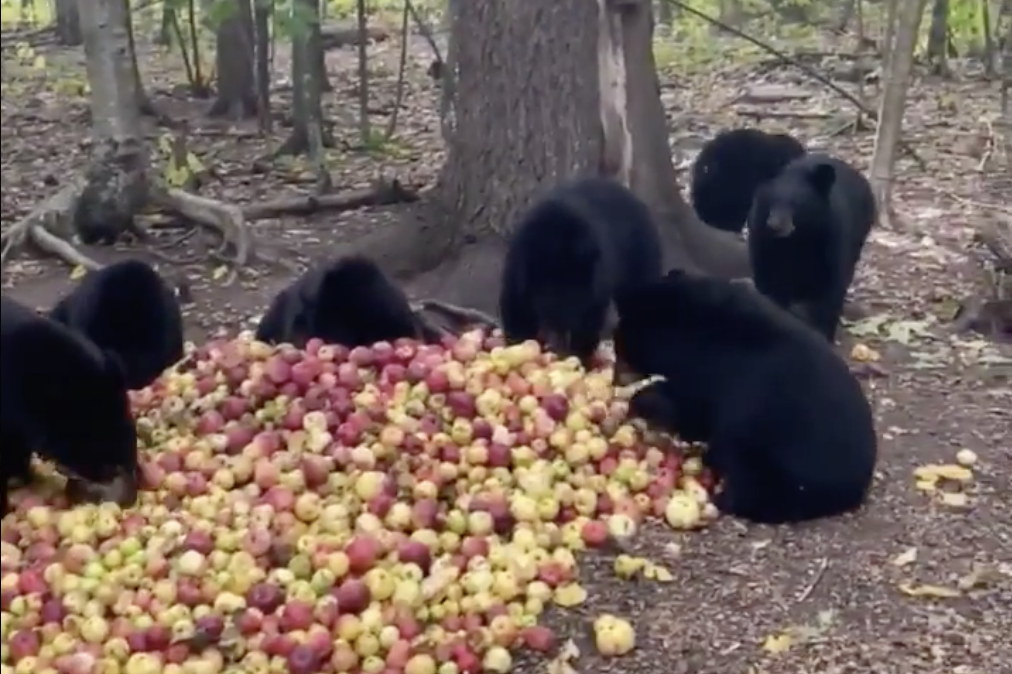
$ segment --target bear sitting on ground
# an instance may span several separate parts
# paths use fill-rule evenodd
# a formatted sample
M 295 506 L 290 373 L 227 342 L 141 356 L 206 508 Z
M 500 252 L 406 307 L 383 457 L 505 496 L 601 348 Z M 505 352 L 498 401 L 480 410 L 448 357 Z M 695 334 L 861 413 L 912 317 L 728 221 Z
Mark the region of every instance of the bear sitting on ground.
M 757 129 L 739 128 L 722 132 L 704 144 L 692 167 L 690 195 L 693 207 L 700 219 L 708 225 L 729 232 L 740 234 L 744 228 L 756 189 L 762 184 L 774 178 L 785 165 L 805 154 L 806 148 L 798 141 L 787 134 L 770 134 Z
M 665 387 L 649 389 L 649 395 L 665 394 L 670 409 L 679 411 L 662 429 L 681 434 L 686 423 L 689 437 L 709 444 L 703 460 L 723 479 L 723 489 L 713 500 L 719 510 L 751 521 L 774 524 L 834 516 L 861 507 L 870 488 L 877 458 L 877 443 L 872 411 L 860 385 L 843 360 L 823 338 L 746 284 L 673 271 L 663 281 L 618 298 L 616 304 L 619 320 L 615 335 L 615 384 L 622 386 L 654 374 L 665 378 Z
M 762 186 L 757 192 L 748 223 L 748 242 L 756 289 L 784 308 L 789 309 L 822 334 L 832 343 L 835 339 L 846 297 L 866 240 L 877 218 L 876 202 L 869 182 L 862 174 L 841 160 L 825 155 L 811 154 L 792 162 L 772 181 Z
M 3 515 L 8 511 L 8 483 L 15 479 L 26 482 L 31 480 L 30 461 L 33 452 L 55 463 L 70 476 L 98 485 L 109 485 L 123 480 L 135 488 L 137 469 L 136 431 L 130 408 L 127 385 L 122 365 L 116 354 L 102 350 L 82 336 L 7 297 L 0 299 L 0 379 L 2 383 L 2 407 L 0 411 L 0 486 L 3 490 L 0 499 Z
M 576 356 L 589 368 L 607 326 L 614 295 L 659 278 L 662 273 L 662 251 L 659 233 L 648 207 L 630 190 L 617 181 L 595 177 L 568 181 L 553 189 L 524 214 L 511 239 L 504 264 L 499 304 L 504 333 L 510 344 L 534 339 L 562 356 Z
M 363 257 L 349 256 L 310 270 L 278 294 L 261 320 L 256 335 L 258 340 L 273 344 L 290 343 L 302 349 L 310 338 L 318 338 L 327 343 L 349 347 L 368 346 L 380 341 L 393 341 L 400 338 L 418 338 L 419 332 L 418 323 L 406 294 L 385 275 L 375 262 Z
M 136 390 L 149 385 L 170 366 L 178 362 L 184 355 L 183 318 L 178 300 L 173 290 L 152 267 L 143 261 L 133 259 L 116 263 L 87 274 L 77 286 L 53 308 L 49 315 L 54 320 L 85 336 L 100 348 L 117 354 L 125 369 L 128 388 Z

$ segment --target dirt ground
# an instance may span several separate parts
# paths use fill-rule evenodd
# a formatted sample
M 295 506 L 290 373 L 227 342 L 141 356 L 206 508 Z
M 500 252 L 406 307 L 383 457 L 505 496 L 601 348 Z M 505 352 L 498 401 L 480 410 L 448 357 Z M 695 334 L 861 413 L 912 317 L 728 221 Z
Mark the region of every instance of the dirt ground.
M 894 205 L 895 228 L 874 233 L 853 295 L 869 316 L 852 328 L 849 343 L 862 342 L 882 357 L 866 384 L 878 416 L 883 459 L 869 507 L 854 516 L 798 527 L 746 526 L 726 518 L 702 533 L 647 532 L 638 543 L 672 570 L 677 580 L 665 586 L 614 581 L 604 559 L 583 565 L 592 599 L 581 609 L 557 617 L 577 645 L 585 643 L 589 619 L 605 611 L 629 617 L 637 626 L 639 647 L 629 658 L 608 662 L 593 658 L 586 647 L 574 667 L 578 673 L 697 674 L 769 673 L 1000 674 L 1012 668 L 1012 349 L 968 335 L 951 335 L 946 320 L 978 280 L 966 254 L 973 222 L 998 215 L 999 192 L 1010 193 L 1009 164 L 996 157 L 978 172 L 984 150 L 981 120 L 997 118 L 997 85 L 967 76 L 953 81 L 917 81 L 907 113 L 906 139 L 929 166 L 925 173 L 906 157 L 900 161 Z M 4 40 L 2 117 L 2 219 L 6 228 L 86 160 L 88 109 L 78 87 L 84 76 L 80 55 L 42 46 L 18 53 Z M 866 166 L 871 154 L 872 134 L 833 134 L 850 109 L 842 100 L 790 71 L 745 63 L 699 73 L 665 68 L 662 76 L 675 163 L 684 167 L 704 137 L 722 125 L 752 123 L 746 104 L 730 105 L 746 88 L 762 85 L 785 87 L 805 95 L 778 107 L 799 113 L 761 122 L 764 127 L 779 127 Z M 334 153 L 333 171 L 339 190 L 363 185 L 383 174 L 419 188 L 430 182 L 440 159 L 437 91 L 423 73 L 429 58 L 423 43 L 412 44 L 406 98 L 396 139 L 382 151 L 355 151 L 354 56 L 350 50 L 328 53 L 328 66 L 335 90 L 327 103 L 342 150 Z M 192 150 L 218 173 L 207 192 L 243 205 L 311 190 L 299 160 L 280 162 L 267 174 L 250 169 L 254 160 L 285 137 L 283 128 L 266 144 L 247 127 L 206 120 L 206 102 L 185 99 L 170 87 L 183 79 L 175 59 L 150 51 L 144 58 L 143 72 L 156 104 L 172 117 L 188 117 L 196 131 Z M 226 286 L 207 259 L 171 265 L 128 243 L 117 250 L 88 250 L 103 261 L 129 255 L 148 256 L 173 278 L 187 277 L 195 301 L 185 308 L 191 339 L 249 324 L 292 274 L 264 268 L 246 271 Z M 334 243 L 393 220 L 398 213 L 392 208 L 256 222 L 256 237 L 284 247 L 290 259 L 302 262 L 323 256 Z M 6 262 L 3 291 L 38 307 L 48 307 L 71 283 L 68 267 L 27 251 Z M 915 488 L 914 469 L 933 462 L 952 463 L 959 449 L 972 449 L 980 458 L 965 507 L 946 505 L 939 496 Z M 393 40 L 375 46 L 374 125 L 386 125 L 392 106 L 398 47 Z M 196 237 L 182 247 L 198 251 L 210 244 Z M 32 65 L 37 54 L 45 54 L 45 72 Z M 182 230 L 159 231 L 168 242 Z M 523 672 L 543 671 L 543 665 L 523 665 Z M 153 140 L 165 132 L 151 126 Z

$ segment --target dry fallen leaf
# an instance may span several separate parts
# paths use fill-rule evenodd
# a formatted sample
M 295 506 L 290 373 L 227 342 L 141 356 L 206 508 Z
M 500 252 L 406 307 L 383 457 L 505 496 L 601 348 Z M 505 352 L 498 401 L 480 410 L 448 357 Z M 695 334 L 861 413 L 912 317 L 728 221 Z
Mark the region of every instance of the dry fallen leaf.
M 952 464 L 929 464 L 917 467 L 914 471 L 914 476 L 917 481 L 934 481 L 945 480 L 963 483 L 968 483 L 973 481 L 973 472 L 969 469 L 963 466 Z
M 962 596 L 962 592 L 957 589 L 927 584 L 923 585 L 917 585 L 910 583 L 902 583 L 898 586 L 899 590 L 910 597 L 947 599 L 958 598 Z
M 902 567 L 907 566 L 913 563 L 917 560 L 918 552 L 917 548 L 911 547 L 898 555 L 892 560 L 892 564 L 897 567 Z
M 944 505 L 955 508 L 965 508 L 969 506 L 969 498 L 965 493 L 957 492 L 947 492 L 939 494 L 939 501 Z
M 766 652 L 777 654 L 784 653 L 794 646 L 794 638 L 787 633 L 777 635 L 772 635 L 765 638 L 762 647 Z
M 79 280 L 84 277 L 87 273 L 87 268 L 82 265 L 77 265 L 71 270 L 70 277 L 71 280 L 75 281 Z
M 862 343 L 857 343 L 853 348 L 850 355 L 851 359 L 863 363 L 878 362 L 881 357 L 879 353 L 873 349 Z
M 546 664 L 546 670 L 547 674 L 578 674 L 571 664 L 579 657 L 580 651 L 571 638 L 562 645 L 557 656 Z

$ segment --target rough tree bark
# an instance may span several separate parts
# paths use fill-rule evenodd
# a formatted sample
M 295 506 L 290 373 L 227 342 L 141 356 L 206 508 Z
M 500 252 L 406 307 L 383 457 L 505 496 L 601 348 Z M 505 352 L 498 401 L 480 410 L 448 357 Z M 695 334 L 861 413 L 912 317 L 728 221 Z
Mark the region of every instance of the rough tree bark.
M 59 43 L 66 46 L 77 46 L 82 44 L 83 40 L 80 23 L 80 15 L 77 0 L 57 0 L 55 4 L 56 10 L 56 32 Z
M 297 15 L 306 18 L 306 22 L 295 27 L 292 35 L 293 125 L 291 134 L 277 151 L 278 155 L 308 152 L 316 168 L 318 189 L 326 189 L 328 179 L 323 162 L 324 147 L 333 147 L 333 138 L 323 123 L 321 73 L 316 55 L 322 51 L 319 6 L 318 0 L 295 0 L 301 9 Z
M 947 48 L 948 44 L 948 32 L 949 0 L 933 0 L 932 12 L 927 45 L 927 56 L 935 74 L 943 75 L 948 72 Z
M 218 93 L 208 112 L 210 116 L 239 120 L 257 117 L 258 99 L 256 91 L 254 48 L 254 24 L 251 0 L 228 0 L 229 6 L 228 14 L 221 22 L 217 29 L 216 60 Z
M 271 42 L 270 23 L 274 8 L 272 0 L 253 0 L 254 42 L 254 68 L 255 92 L 257 103 L 259 129 L 265 133 L 271 133 L 273 122 L 271 114 Z
M 452 130 L 447 138 L 448 156 L 437 186 L 418 212 L 400 227 L 368 236 L 354 248 L 375 257 L 400 279 L 413 279 L 414 292 L 494 314 L 505 239 L 520 212 L 548 188 L 569 176 L 596 174 L 612 175 L 628 183 L 655 211 L 665 243 L 668 264 L 696 268 L 724 277 L 750 276 L 747 255 L 739 239 L 701 224 L 680 194 L 671 161 L 651 42 L 653 23 L 650 0 L 525 2 L 510 0 L 450 0 L 452 53 L 445 75 L 453 81 Z
M 889 209 L 897 146 L 902 133 L 902 127 L 906 97 L 912 71 L 914 55 L 920 24 L 928 0 L 914 0 L 896 6 L 892 45 L 887 61 L 889 65 L 884 77 L 885 82 L 880 105 L 874 151 L 870 173 L 883 224 L 889 225 Z
M 148 186 L 146 176 L 147 156 L 141 130 L 138 82 L 131 45 L 128 8 L 125 0 L 81 0 L 80 4 L 88 80 L 91 86 L 91 104 L 93 135 L 93 155 L 86 173 L 86 182 L 74 213 L 74 229 L 86 244 L 102 240 L 111 244 L 120 234 L 133 226 L 133 216 L 146 201 Z

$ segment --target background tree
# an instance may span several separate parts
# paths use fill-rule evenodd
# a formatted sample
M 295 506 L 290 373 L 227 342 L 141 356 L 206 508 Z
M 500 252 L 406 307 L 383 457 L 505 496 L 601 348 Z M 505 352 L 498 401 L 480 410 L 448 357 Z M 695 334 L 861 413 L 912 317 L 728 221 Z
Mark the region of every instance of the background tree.
M 891 199 L 891 190 L 898 144 L 901 137 L 906 98 L 912 72 L 914 56 L 920 24 L 926 5 L 926 0 L 917 0 L 901 3 L 896 0 L 890 0 L 895 8 L 889 13 L 895 17 L 895 23 L 890 32 L 895 36 L 891 44 L 886 45 L 889 55 L 887 61 L 888 67 L 884 75 L 884 88 L 880 102 L 875 148 L 870 168 L 872 183 L 884 222 L 888 222 Z
M 56 34 L 61 44 L 68 46 L 77 46 L 81 44 L 83 39 L 81 33 L 79 8 L 76 0 L 56 0 L 55 4 L 56 14 Z
M 411 277 L 424 272 L 418 282 L 424 293 L 489 312 L 494 311 L 505 240 L 514 221 L 532 199 L 563 178 L 599 172 L 625 181 L 654 208 L 662 223 L 669 263 L 700 268 L 727 277 L 749 276 L 747 257 L 740 241 L 701 224 L 680 194 L 668 147 L 651 42 L 653 24 L 651 4 L 644 0 L 614 8 L 613 3 L 566 0 L 545 4 L 492 0 L 479 3 L 450 1 L 452 58 L 455 69 L 447 73 L 454 89 L 452 134 L 446 139 L 448 155 L 432 198 L 399 231 L 368 238 L 357 246 L 387 263 L 399 275 Z
M 217 96 L 209 111 L 209 115 L 237 119 L 254 118 L 258 112 L 258 100 L 255 83 L 255 36 L 252 0 L 219 0 L 223 14 L 216 32 Z

